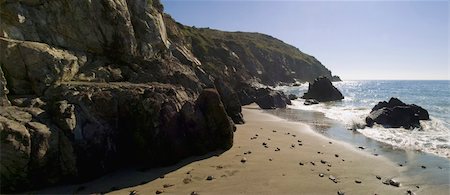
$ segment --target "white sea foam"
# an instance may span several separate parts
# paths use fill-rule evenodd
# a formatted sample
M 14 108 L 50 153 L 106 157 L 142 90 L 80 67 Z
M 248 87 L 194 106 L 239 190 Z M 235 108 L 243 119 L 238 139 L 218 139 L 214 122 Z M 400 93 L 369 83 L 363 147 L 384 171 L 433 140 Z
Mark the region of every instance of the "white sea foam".
M 421 121 L 422 128 L 411 130 L 400 128 L 387 128 L 377 125 L 371 128 L 358 129 L 357 131 L 366 136 L 381 142 L 386 143 L 399 148 L 422 151 L 445 157 L 450 158 L 450 131 L 444 121 L 431 117 L 431 121 Z M 304 100 L 294 100 L 289 108 L 316 111 L 324 113 L 326 117 L 336 120 L 343 124 L 348 128 L 361 127 L 364 122 L 365 117 L 372 111 L 367 107 L 354 107 L 349 105 L 341 104 L 337 102 L 316 104 L 307 106 L 303 104 Z
M 360 129 L 357 131 L 364 135 L 378 141 L 386 143 L 396 147 L 413 150 L 423 151 L 445 157 L 450 158 L 450 136 L 449 132 L 439 119 L 432 118 L 431 121 L 421 121 L 422 129 L 418 129 L 411 130 L 400 128 L 384 128 L 380 126 L 375 126 L 372 128 L 368 128 Z
M 386 101 L 391 97 L 397 97 L 406 103 L 413 103 L 421 106 L 428 110 L 431 118 L 429 121 L 421 121 L 421 129 L 408 130 L 400 128 L 394 129 L 375 126 L 372 128 L 359 129 L 358 131 L 367 137 L 401 148 L 423 151 L 450 158 L 450 102 L 448 96 L 450 93 L 450 81 L 344 81 L 333 83 L 343 94 L 346 99 L 339 101 L 306 106 L 302 99 L 292 101 L 293 105 L 289 107 L 295 109 L 308 110 L 322 112 L 327 117 L 335 120 L 343 124 L 348 128 L 363 127 L 365 118 L 370 112 L 372 107 L 380 101 Z M 299 86 L 283 86 L 274 88 L 283 91 L 287 94 L 294 94 L 301 97 L 307 90 L 308 82 Z

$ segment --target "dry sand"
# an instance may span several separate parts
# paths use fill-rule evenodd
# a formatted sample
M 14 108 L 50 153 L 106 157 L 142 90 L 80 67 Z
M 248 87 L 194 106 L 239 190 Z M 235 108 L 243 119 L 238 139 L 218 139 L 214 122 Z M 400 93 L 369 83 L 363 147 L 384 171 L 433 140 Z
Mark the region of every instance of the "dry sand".
M 424 190 L 431 190 L 421 185 L 419 190 L 415 185 L 395 187 L 381 183 L 387 179 L 395 178 L 401 182 L 401 176 L 402 168 L 381 156 L 374 156 L 353 146 L 332 140 L 314 132 L 307 126 L 302 123 L 290 122 L 265 113 L 253 106 L 247 106 L 242 110 L 246 124 L 237 126 L 234 139 L 234 146 L 229 150 L 222 153 L 214 153 L 199 157 L 192 157 L 170 167 L 154 169 L 142 172 L 131 170 L 125 170 L 108 175 L 87 184 L 61 187 L 39 192 L 46 193 L 75 192 L 78 188 L 79 193 L 97 193 L 109 191 L 110 194 L 130 194 L 133 190 L 138 194 L 156 194 L 158 190 L 164 194 L 190 194 L 194 192 L 205 194 L 337 194 L 338 190 L 347 194 L 404 194 L 409 190 L 423 194 Z M 337 183 L 331 180 L 329 176 L 336 178 Z M 207 180 L 208 176 L 212 176 L 213 180 Z M 263 143 L 267 143 L 267 147 L 263 147 Z M 382 176 L 380 181 L 376 176 Z M 246 162 L 240 162 L 245 158 Z

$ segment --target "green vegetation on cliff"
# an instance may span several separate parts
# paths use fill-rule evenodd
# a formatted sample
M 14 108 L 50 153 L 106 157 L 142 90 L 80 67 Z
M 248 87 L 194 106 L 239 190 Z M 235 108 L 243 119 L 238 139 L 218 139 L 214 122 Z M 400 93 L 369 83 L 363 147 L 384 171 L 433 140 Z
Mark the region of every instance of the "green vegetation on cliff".
M 331 72 L 314 57 L 302 52 L 297 48 L 285 43 L 282 41 L 273 37 L 259 33 L 237 32 L 229 32 L 205 28 L 188 27 L 173 21 L 167 14 L 165 20 L 168 30 L 168 37 L 177 44 L 181 44 L 189 47 L 194 55 L 201 61 L 205 70 L 219 77 L 240 80 L 252 80 L 271 85 L 280 82 L 311 81 L 320 76 L 332 77 Z

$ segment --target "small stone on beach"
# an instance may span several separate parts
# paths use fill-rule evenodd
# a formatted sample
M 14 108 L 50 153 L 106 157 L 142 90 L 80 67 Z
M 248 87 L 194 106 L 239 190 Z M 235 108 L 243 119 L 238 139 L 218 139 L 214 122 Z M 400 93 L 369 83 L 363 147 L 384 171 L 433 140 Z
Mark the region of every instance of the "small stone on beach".
M 244 163 L 248 160 L 245 158 L 246 157 L 242 158 L 240 162 Z
M 280 148 L 277 147 L 275 150 L 276 151 L 280 151 Z
M 345 195 L 345 192 L 339 190 L 337 193 L 339 195 Z
M 315 166 L 315 162 L 311 161 L 310 163 L 314 166 Z
M 216 178 L 213 177 L 215 176 L 207 176 L 206 180 L 210 181 Z
M 323 164 L 328 163 L 324 160 L 319 161 Z
M 319 174 L 320 177 L 324 177 L 324 174 L 322 173 Z
M 332 142 L 329 142 L 329 144 L 332 144 Z
M 426 166 L 422 165 L 421 168 L 426 169 Z
M 192 179 L 190 178 L 184 178 L 183 181 L 184 184 L 187 184 L 192 182 Z
M 364 150 L 365 148 L 366 147 L 360 146 L 357 148 Z
M 337 154 L 335 154 L 335 157 L 339 157 L 339 155 Z
M 190 195 L 199 195 L 199 193 L 195 191 L 193 191 L 193 193 L 192 191 Z
M 298 164 L 302 166 L 305 164 L 301 162 Z
M 355 180 L 355 183 L 359 184 L 363 182 L 360 180 Z
M 163 190 L 156 190 L 155 194 L 156 192 L 156 194 L 160 194 L 164 192 Z
M 335 177 L 332 175 L 330 175 L 329 178 L 331 180 L 336 183 L 337 183 L 336 177 Z
M 129 195 L 137 195 L 137 191 L 135 190 L 131 190 L 133 191 L 130 191 Z
M 388 183 L 393 186 L 398 187 L 400 186 L 400 183 L 399 182 L 392 179 L 391 179 L 387 181 L 389 182 Z
M 168 188 L 174 186 L 173 184 L 164 184 L 163 186 L 164 188 Z
M 381 177 L 377 175 L 376 178 L 379 180 L 381 180 Z

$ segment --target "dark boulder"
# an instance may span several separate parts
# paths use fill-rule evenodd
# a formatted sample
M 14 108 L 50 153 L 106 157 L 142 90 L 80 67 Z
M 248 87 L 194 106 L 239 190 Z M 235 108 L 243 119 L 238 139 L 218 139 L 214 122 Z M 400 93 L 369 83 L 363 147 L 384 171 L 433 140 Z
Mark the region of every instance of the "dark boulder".
M 406 104 L 396 98 L 391 98 L 388 102 L 384 101 L 379 103 L 375 105 L 368 117 L 365 118 L 367 126 L 371 127 L 376 123 L 382 125 L 386 127 L 397 128 L 403 127 L 408 129 L 415 128 L 419 128 L 420 124 L 419 120 L 429 120 L 429 115 L 427 111 L 421 107 L 414 104 Z
M 214 89 L 205 89 L 200 95 L 196 101 L 196 104 L 202 113 L 207 126 L 205 130 L 209 132 L 209 135 L 205 141 L 203 139 L 204 145 L 212 144 L 212 148 L 219 149 L 228 149 L 232 147 L 233 141 L 233 137 L 234 125 L 227 115 L 224 106 L 221 101 L 218 92 Z
M 281 91 L 274 90 L 268 87 L 264 88 L 260 88 L 254 87 L 246 83 L 242 83 L 237 86 L 238 89 L 236 90 L 240 101 L 242 105 L 247 105 L 252 103 L 256 103 L 263 109 L 286 108 L 286 105 L 290 105 L 292 104 L 289 97 L 288 97 Z
M 279 91 L 277 91 L 267 88 L 262 88 L 257 91 L 258 95 L 256 99 L 256 103 L 263 109 L 265 109 L 286 108 L 286 106 L 291 104 L 290 100 L 286 96 L 283 92 Z
M 220 99 L 221 99 L 223 104 L 225 107 L 227 113 L 232 119 L 234 123 L 239 124 L 243 124 L 244 122 L 242 114 L 241 104 L 238 97 L 237 93 L 226 83 L 222 80 L 218 79 L 216 80 L 215 81 L 215 86 L 217 90 L 220 95 Z
M 233 143 L 234 124 L 226 112 L 219 95 L 215 89 L 206 89 L 201 92 L 195 102 L 189 98 L 195 96 L 180 86 L 154 83 L 150 84 L 115 83 L 71 83 L 52 87 L 48 89 L 41 108 L 12 106 L 0 107 L 1 161 L 1 192 L 11 192 L 48 185 L 63 181 L 83 181 L 97 177 L 122 166 L 137 165 L 148 167 L 173 164 L 191 155 L 201 155 L 211 151 L 229 149 Z
M 77 174 L 75 167 L 76 161 L 72 146 L 68 138 L 63 134 L 61 130 L 54 125 L 49 124 L 47 120 L 49 117 L 45 111 L 39 108 L 21 108 L 14 106 L 9 106 L 0 108 L 0 132 L 1 136 L 0 145 L 0 151 L 2 158 L 0 158 L 1 170 L 0 168 L 2 182 L 1 189 L 2 192 L 10 192 L 18 190 L 22 190 L 27 187 L 39 186 L 45 184 L 52 184 L 64 178 L 66 179 Z
M 257 88 L 250 85 L 250 84 L 243 82 L 239 82 L 235 87 L 241 105 L 248 105 L 255 102 L 255 101 L 257 97 Z
M 406 104 L 397 98 L 393 97 L 391 97 L 391 98 L 388 102 L 384 101 L 380 102 L 372 108 L 372 111 L 378 110 L 385 107 L 388 108 L 393 108 L 397 106 L 407 106 L 411 108 L 414 112 L 418 116 L 419 120 L 429 120 L 429 116 L 428 111 L 419 106 L 418 106 L 414 104 L 409 104 L 411 105 Z
M 320 102 L 332 101 L 344 99 L 344 98 L 341 92 L 335 87 L 334 87 L 329 79 L 325 77 L 320 77 L 316 79 L 315 78 L 314 82 L 309 84 L 308 91 L 301 97 L 304 99 L 315 99 Z

